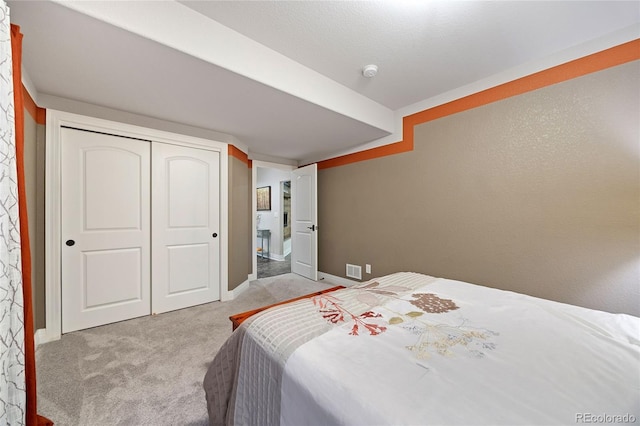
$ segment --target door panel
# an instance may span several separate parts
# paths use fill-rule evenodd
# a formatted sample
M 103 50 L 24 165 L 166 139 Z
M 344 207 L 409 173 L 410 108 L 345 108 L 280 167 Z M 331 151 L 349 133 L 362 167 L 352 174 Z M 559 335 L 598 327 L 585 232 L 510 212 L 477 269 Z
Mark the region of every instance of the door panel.
M 85 231 L 110 230 L 140 229 L 141 217 L 141 208 L 140 191 L 131 190 L 130 186 L 134 183 L 133 189 L 138 189 L 141 182 L 139 174 L 141 170 L 140 156 L 134 153 L 117 149 L 104 149 L 104 147 L 94 147 L 84 149 L 83 168 L 84 172 L 85 190 L 83 195 L 84 205 Z
M 63 240 L 62 259 L 62 333 L 150 314 L 150 215 L 149 208 L 150 186 L 150 142 L 67 128 L 62 128 L 62 236 Z
M 170 296 L 189 291 L 207 289 L 209 282 L 208 269 L 200 266 L 209 264 L 209 243 L 203 244 L 183 245 L 167 247 L 169 262 L 169 286 L 168 295 Z
M 152 312 L 160 313 L 220 299 L 220 248 L 218 235 L 219 229 L 219 153 L 211 151 L 154 142 L 152 150 L 153 164 L 152 194 L 153 256 L 152 271 L 153 277 Z
M 83 308 L 87 310 L 95 308 L 101 308 L 111 305 L 122 304 L 139 301 L 143 292 L 141 277 L 141 252 L 139 248 L 132 249 L 104 250 L 83 253 L 85 275 L 83 277 L 82 288 L 86 295 Z
M 293 221 L 292 242 L 292 260 L 291 264 L 292 272 L 317 281 L 318 266 L 317 261 L 317 165 L 313 164 L 308 166 L 297 169 L 292 172 L 292 217 Z
M 210 201 L 208 172 L 210 172 L 210 164 L 197 158 L 176 157 L 164 160 L 167 173 L 168 186 L 167 191 L 168 199 L 169 227 L 173 229 L 180 228 L 206 228 L 209 223 L 209 215 Z M 197 155 L 202 151 L 196 149 Z

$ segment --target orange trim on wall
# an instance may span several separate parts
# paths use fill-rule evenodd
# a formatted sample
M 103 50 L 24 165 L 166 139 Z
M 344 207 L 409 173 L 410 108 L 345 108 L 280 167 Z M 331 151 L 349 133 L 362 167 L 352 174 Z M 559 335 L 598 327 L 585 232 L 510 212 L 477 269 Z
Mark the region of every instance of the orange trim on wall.
M 24 106 L 27 111 L 31 117 L 35 120 L 37 124 L 44 125 L 46 124 L 46 109 L 38 107 L 33 99 L 23 84 L 22 87 L 24 102 Z
M 249 166 L 249 162 L 248 155 L 230 143 L 228 146 L 228 154 L 242 161 Z
M 398 142 L 350 154 L 318 162 L 318 169 L 323 169 L 340 166 L 353 163 L 382 157 L 400 153 L 412 151 L 413 149 L 413 143 L 407 143 L 409 142 L 406 137 L 405 140 Z
M 481 106 L 585 75 L 636 60 L 640 60 L 640 38 L 632 41 L 523 77 L 465 97 L 407 116 L 403 117 L 403 141 L 370 149 L 318 162 L 318 169 L 325 169 L 400 153 L 412 151 L 414 144 L 414 127 L 420 124 Z

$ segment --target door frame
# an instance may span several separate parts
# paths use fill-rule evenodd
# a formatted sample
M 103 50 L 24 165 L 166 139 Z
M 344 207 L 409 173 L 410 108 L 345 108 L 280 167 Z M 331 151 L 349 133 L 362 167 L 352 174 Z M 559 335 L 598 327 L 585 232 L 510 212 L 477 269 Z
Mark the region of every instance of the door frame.
M 218 151 L 220 156 L 220 297 L 222 301 L 232 299 L 232 293 L 228 291 L 228 209 L 223 206 L 228 206 L 228 143 L 183 135 L 154 129 L 75 114 L 51 109 L 47 109 L 46 122 L 45 185 L 45 260 L 45 296 L 46 322 L 44 333 L 39 332 L 38 341 L 42 343 L 60 339 L 62 310 L 61 301 L 61 242 L 61 220 L 62 216 L 61 193 L 62 140 L 61 127 L 66 126 L 92 131 L 189 147 Z
M 251 233 L 252 239 L 252 273 L 249 278 L 250 281 L 257 279 L 257 258 L 256 254 L 257 234 L 256 224 L 257 208 L 257 198 L 256 194 L 257 184 L 257 168 L 266 168 L 275 169 L 292 172 L 298 168 L 297 166 L 268 162 L 264 161 L 252 160 L 252 164 L 251 168 L 252 172 L 252 222 L 252 229 Z

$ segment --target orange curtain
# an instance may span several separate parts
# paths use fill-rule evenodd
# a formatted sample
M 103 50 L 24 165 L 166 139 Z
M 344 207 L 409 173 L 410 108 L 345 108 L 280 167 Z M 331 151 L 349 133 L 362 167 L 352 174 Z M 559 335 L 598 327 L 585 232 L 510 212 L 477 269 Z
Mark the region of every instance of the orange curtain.
M 14 98 L 16 147 L 17 178 L 21 243 L 23 296 L 24 302 L 24 327 L 26 398 L 26 422 L 27 426 L 36 425 L 53 425 L 52 421 L 37 415 L 37 397 L 35 359 L 33 314 L 31 278 L 31 258 L 26 197 L 24 165 L 24 104 L 21 73 L 22 43 L 22 34 L 19 26 L 11 24 L 11 36 Z

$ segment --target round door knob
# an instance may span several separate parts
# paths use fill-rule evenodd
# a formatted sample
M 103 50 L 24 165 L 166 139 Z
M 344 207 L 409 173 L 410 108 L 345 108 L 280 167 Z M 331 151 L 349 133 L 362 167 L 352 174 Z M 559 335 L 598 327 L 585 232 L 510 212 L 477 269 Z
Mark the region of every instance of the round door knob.
M 65 243 L 66 245 L 70 247 L 74 245 L 75 245 L 75 241 L 73 240 L 67 240 Z
M 214 238 L 215 238 L 219 235 L 217 233 L 213 233 L 212 236 Z

